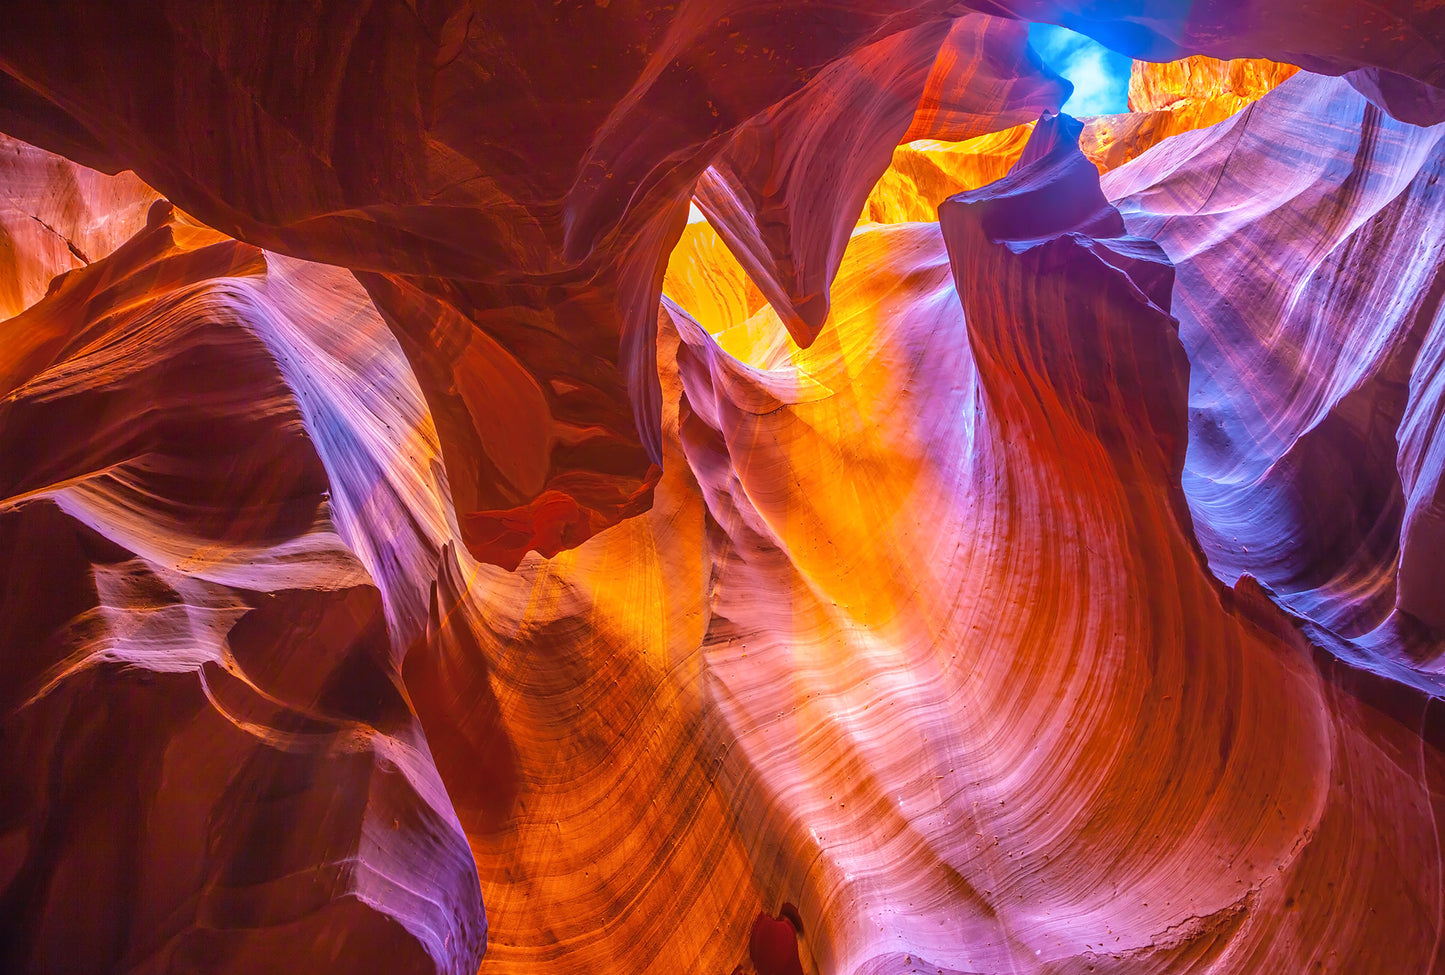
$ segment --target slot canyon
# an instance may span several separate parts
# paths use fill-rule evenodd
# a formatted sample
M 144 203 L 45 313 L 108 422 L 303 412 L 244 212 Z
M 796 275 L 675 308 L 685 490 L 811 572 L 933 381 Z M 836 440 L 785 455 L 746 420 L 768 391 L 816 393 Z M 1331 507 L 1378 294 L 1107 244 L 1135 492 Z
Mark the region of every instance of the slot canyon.
M 0 972 L 22 975 L 474 975 L 1172 975 L 1445 973 L 1445 3 L 1417 0 L 11 0 L 0 9 Z M 1030 42 L 1031 27 L 1062 27 L 1126 60 L 1127 107 L 1075 117 L 1074 84 Z

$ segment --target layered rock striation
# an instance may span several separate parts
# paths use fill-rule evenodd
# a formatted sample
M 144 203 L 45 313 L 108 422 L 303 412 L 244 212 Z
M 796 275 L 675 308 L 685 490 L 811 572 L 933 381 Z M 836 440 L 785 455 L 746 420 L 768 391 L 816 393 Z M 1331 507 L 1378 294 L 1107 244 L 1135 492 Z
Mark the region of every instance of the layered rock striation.
M 760 153 L 747 128 L 816 124 L 777 118 L 813 82 L 809 103 L 829 117 L 824 93 L 852 86 L 859 107 L 836 134 L 853 134 L 842 173 L 804 162 L 798 176 L 839 182 L 794 191 L 834 198 L 838 209 L 788 202 L 803 228 L 761 231 L 794 329 L 816 329 L 841 236 L 892 147 L 911 125 L 913 110 L 892 95 L 919 83 L 941 106 L 971 71 L 932 79 L 926 56 L 937 36 L 972 44 L 967 6 L 927 0 L 741 5 L 719 0 L 563 7 L 539 1 L 495 8 L 445 0 L 419 7 L 389 0 L 371 6 L 267 4 L 260 9 L 147 4 L 21 4 L 0 41 L 1 130 L 106 171 L 129 168 L 207 224 L 259 246 L 356 269 L 406 349 L 439 429 L 464 541 L 475 556 L 511 567 L 530 549 L 551 555 L 646 507 L 661 458 L 654 318 L 662 271 L 697 179 L 727 153 L 766 174 L 811 150 Z M 1128 4 L 1015 0 L 986 12 L 1069 25 L 1143 58 L 1269 56 L 1328 73 L 1362 72 L 1378 102 L 1413 122 L 1439 114 L 1445 13 L 1425 0 L 1381 5 L 1343 0 L 1332 16 L 1299 16 L 1297 6 L 1276 0 L 1147 14 Z M 998 58 L 963 59 L 993 85 L 1034 67 L 1005 44 Z M 1040 82 L 1021 75 L 1020 92 L 1040 93 Z M 868 81 L 869 62 L 894 76 Z M 884 59 L 877 44 L 903 46 Z
M 348 271 L 292 261 L 174 219 L 159 201 L 144 228 L 109 257 L 68 273 L 44 300 L 0 325 L 6 356 L 0 374 L 0 591 L 0 634 L 4 634 L 3 779 L 3 968 L 12 971 L 260 971 L 284 961 L 310 970 L 434 972 L 472 973 L 486 941 L 475 866 L 399 674 L 404 635 L 423 631 L 425 604 L 416 604 L 436 561 L 426 550 L 446 525 L 423 458 L 436 458 L 435 435 L 393 340 Z
M 1430 972 L 1442 956 L 1440 648 L 1442 223 L 1441 14 L 1432 4 L 1336 4 L 1319 17 L 1273 1 L 1142 13 L 1124 4 L 726 3 L 612 4 L 23 5 L 0 36 L 0 128 L 23 140 L 0 143 L 0 228 L 16 258 L 0 272 L 0 697 L 0 967 L 7 971 L 593 973 Z M 1187 61 L 1135 70 L 1134 109 L 1113 133 L 1054 113 L 1068 91 L 1031 56 L 1020 17 L 1068 24 L 1136 56 Z
M 1191 360 L 1191 449 L 1183 480 L 1211 566 L 1227 582 L 1248 574 L 1273 589 L 1287 605 L 1343 637 L 1434 671 L 1445 621 L 1436 568 L 1439 468 L 1436 396 L 1445 292 L 1441 268 L 1445 236 L 1438 185 L 1445 162 L 1445 126 L 1421 127 L 1395 121 L 1341 80 L 1302 75 L 1225 123 L 1172 140 L 1105 180 L 1132 228 L 1160 242 L 1177 265 L 1176 307 Z M 1291 245 L 1262 250 L 1251 241 L 1287 241 L 1300 225 L 1311 230 Z M 1279 174 L 1264 191 L 1248 172 Z

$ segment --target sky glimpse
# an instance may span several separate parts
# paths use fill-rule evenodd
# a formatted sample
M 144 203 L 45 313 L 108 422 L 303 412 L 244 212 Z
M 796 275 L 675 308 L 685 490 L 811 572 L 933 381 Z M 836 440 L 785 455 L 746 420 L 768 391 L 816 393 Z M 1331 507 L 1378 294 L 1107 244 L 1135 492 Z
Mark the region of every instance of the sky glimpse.
M 1076 117 L 1126 112 L 1131 59 L 1110 50 L 1092 39 L 1061 27 L 1043 24 L 1031 24 L 1029 34 L 1030 42 L 1044 63 L 1073 83 L 1075 91 L 1062 110 Z

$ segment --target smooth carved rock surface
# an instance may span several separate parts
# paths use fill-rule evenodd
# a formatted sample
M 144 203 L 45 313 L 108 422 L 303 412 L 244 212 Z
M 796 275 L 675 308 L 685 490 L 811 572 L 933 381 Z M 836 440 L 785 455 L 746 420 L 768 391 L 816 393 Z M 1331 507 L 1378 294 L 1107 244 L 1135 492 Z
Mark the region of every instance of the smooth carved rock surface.
M 555 561 L 527 563 L 515 577 L 487 570 L 457 613 L 439 596 L 439 618 L 476 620 L 438 643 L 456 675 L 487 673 L 506 748 L 475 759 L 519 784 L 508 816 L 476 806 L 473 827 L 495 934 L 484 971 L 522 971 L 540 950 L 565 972 L 610 965 L 660 973 L 693 956 L 705 967 L 743 952 L 754 971 L 797 971 L 776 946 L 781 905 L 795 905 L 801 971 L 1165 971 L 1424 970 L 1434 951 L 1441 879 L 1432 858 L 1441 756 L 1419 740 L 1419 702 L 1379 699 L 1317 652 L 1258 586 L 1223 587 L 1194 543 L 1183 488 L 1189 366 L 1170 314 L 1171 270 L 1159 247 L 1129 235 L 1068 138 L 1047 143 L 1011 182 L 945 208 L 944 224 L 869 228 L 856 235 L 836 280 L 834 320 L 809 350 L 791 349 L 779 319 L 745 365 L 723 349 L 762 336 L 758 311 L 712 338 L 670 301 L 663 322 L 678 331 L 678 437 L 692 474 L 663 484 L 659 508 Z M 559 629 L 571 635 L 567 667 L 537 667 Z M 716 934 L 696 942 L 670 934 L 695 930 L 699 911 Z M 545 856 L 545 871 L 518 871 L 531 856 Z M 578 920 L 593 910 L 609 918 L 601 928 Z M 605 805 L 606 840 L 592 827 Z M 545 946 L 519 935 L 549 931 Z
M 896 144 L 909 138 L 943 138 L 960 141 L 1034 119 L 1043 111 L 1056 111 L 1069 94 L 1068 82 L 1044 70 L 1029 48 L 1025 23 L 971 14 L 897 34 L 832 65 L 788 101 L 744 125 L 698 183 L 694 200 L 783 319 L 794 340 L 804 347 L 815 339 L 830 311 L 829 288 L 866 198 L 888 166 Z
M 1438 387 L 1445 328 L 1445 214 L 1440 179 L 1445 170 L 1445 125 L 1424 128 L 1394 121 L 1342 80 L 1300 75 L 1234 119 L 1168 142 L 1106 180 L 1133 229 L 1159 241 L 1180 269 L 1175 303 L 1194 369 L 1191 387 L 1191 450 L 1183 481 L 1210 564 L 1228 582 L 1248 573 L 1272 588 L 1287 605 L 1342 636 L 1435 671 L 1445 641 L 1445 602 L 1439 589 L 1442 506 Z M 1285 241 L 1304 224 L 1312 231 L 1293 245 L 1261 250 L 1251 241 Z M 1249 172 L 1281 175 L 1264 188 Z
M 100 6 L 66 1 L 18 5 L 0 38 L 0 129 L 103 170 L 130 169 L 211 226 L 264 247 L 356 269 L 408 352 L 438 427 L 465 545 L 481 559 L 512 567 L 529 549 L 552 555 L 647 507 L 661 457 L 654 314 L 662 272 L 695 182 L 744 125 L 879 43 L 910 46 L 969 8 L 936 0 L 740 4 L 723 0 L 559 5 L 539 0 L 496 6 L 461 2 L 232 6 L 122 2 Z M 1445 9 L 1428 0 L 1381 4 L 1343 0 L 1325 16 L 1301 16 L 1296 4 L 1272 0 L 1145 13 L 1134 4 L 1014 0 L 986 10 L 1072 26 L 1138 56 L 1166 60 L 1192 54 L 1277 57 L 1320 72 L 1368 72 L 1380 100 L 1419 121 L 1439 106 L 1445 79 Z M 787 296 L 805 307 L 784 315 L 794 328 L 815 328 L 840 239 L 839 215 L 827 207 L 794 233 L 787 258 L 805 277 Z M 867 161 L 892 132 L 891 110 L 859 110 L 869 139 L 843 156 Z M 844 215 L 867 189 L 850 178 L 819 193 L 840 194 Z
M 661 455 L 654 322 L 661 276 L 695 180 L 743 122 L 781 102 L 853 49 L 913 27 L 942 31 L 950 23 L 939 0 L 768 5 L 754 10 L 723 3 L 588 5 L 410 5 L 392 0 L 372 5 L 225 7 L 53 4 L 21 8 L 0 41 L 5 98 L 0 127 L 102 169 L 131 168 L 208 224 L 262 246 L 356 269 L 406 349 L 436 419 L 465 544 L 482 559 L 513 567 L 528 549 L 551 555 L 648 506 Z M 70 71 L 67 53 L 81 48 L 94 57 L 85 72 Z
M 1442 956 L 1440 645 L 1440 131 L 1388 115 L 1429 115 L 1441 32 L 1435 7 L 1346 5 L 1313 19 L 1270 2 L 1151 17 L 1019 2 L 1008 8 L 1085 28 L 1136 54 L 1283 55 L 1348 78 L 1298 74 L 1220 125 L 1168 138 L 1100 180 L 1078 121 L 1053 115 L 939 151 L 989 185 L 924 205 L 895 182 L 884 222 L 854 227 L 868 174 L 917 126 L 1004 124 L 1013 98 L 1053 97 L 1009 23 L 937 4 L 407 6 L 28 6 L 0 36 L 0 125 L 85 161 L 135 169 L 224 236 L 158 203 L 127 243 L 62 277 L 0 331 L 0 963 L 4 971 L 602 973 L 1429 972 Z M 830 310 L 806 349 L 766 262 L 739 259 L 688 201 L 709 167 L 765 136 L 835 183 L 767 186 L 792 208 L 766 254 L 776 267 L 808 254 Z M 126 224 L 149 189 L 45 160 L 55 179 L 97 188 L 69 210 L 77 233 Z M 825 132 L 850 132 L 852 155 L 829 160 Z
M 110 177 L 9 137 L 0 134 L 0 321 L 14 316 L 43 298 L 56 276 L 105 257 L 144 226 L 148 208 L 159 195 L 129 172 Z
M 4 922 L 0 964 L 6 971 L 259 971 L 284 962 L 311 971 L 474 972 L 486 940 L 474 863 L 399 677 L 396 636 L 422 629 L 426 605 L 413 605 L 435 562 L 424 554 L 430 533 L 444 530 L 436 485 L 409 480 L 401 456 L 436 455 L 435 436 L 390 336 L 350 273 L 270 255 L 204 228 L 175 223 L 157 202 L 148 226 L 108 258 L 71 272 L 48 298 L 0 326 L 0 458 L 0 634 L 4 634 L 3 797 L 0 801 Z M 418 562 L 425 575 L 394 586 Z

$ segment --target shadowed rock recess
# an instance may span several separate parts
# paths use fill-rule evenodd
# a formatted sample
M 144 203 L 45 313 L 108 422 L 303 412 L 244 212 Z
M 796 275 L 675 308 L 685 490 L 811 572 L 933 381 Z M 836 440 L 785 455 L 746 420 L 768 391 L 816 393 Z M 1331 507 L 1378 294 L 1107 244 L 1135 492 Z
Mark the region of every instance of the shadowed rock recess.
M 404 0 L 16 2 L 0 13 L 0 965 L 4 973 L 445 973 L 449 975 L 846 975 L 1430 973 L 1445 959 L 1445 7 L 1431 0 L 1142 4 L 1120 0 Z M 1129 113 L 1081 120 L 1057 113 L 1072 89 L 1028 47 L 1029 22 L 1065 25 L 1134 58 Z

